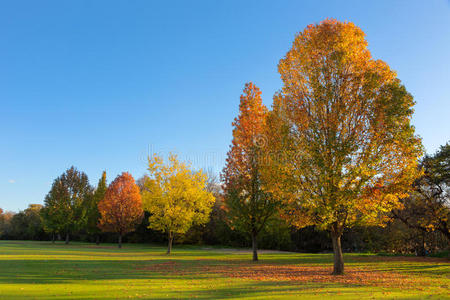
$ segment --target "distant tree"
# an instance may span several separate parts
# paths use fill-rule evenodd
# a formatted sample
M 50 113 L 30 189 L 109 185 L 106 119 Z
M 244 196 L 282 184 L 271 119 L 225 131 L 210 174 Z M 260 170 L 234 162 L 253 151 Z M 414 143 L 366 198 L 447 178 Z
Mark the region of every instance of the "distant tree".
M 140 190 L 142 191 L 144 189 L 145 185 L 146 177 L 147 179 L 148 175 L 144 175 L 142 176 L 136 180 L 136 183 Z
M 387 219 L 387 213 L 400 205 L 399 199 L 406 197 L 411 189 L 411 184 L 417 177 L 417 160 L 422 152 L 420 140 L 414 133 L 414 128 L 410 123 L 414 102 L 412 97 L 386 63 L 372 58 L 363 31 L 352 23 L 326 20 L 318 24 L 309 26 L 295 38 L 291 49 L 279 63 L 279 70 L 284 86 L 274 100 L 274 110 L 285 129 L 286 137 L 278 139 L 286 141 L 285 154 L 277 172 L 273 172 L 274 192 L 280 193 L 288 208 L 285 214 L 295 226 L 302 227 L 314 224 L 330 231 L 334 253 L 334 274 L 342 274 L 344 270 L 341 239 L 344 229 L 352 226 L 383 224 Z M 280 190 L 279 182 L 286 185 Z
M 414 184 L 415 189 L 410 196 L 402 200 L 403 209 L 393 211 L 394 216 L 401 220 L 407 225 L 411 227 L 425 232 L 434 231 L 440 231 L 450 242 L 450 143 L 443 146 L 433 155 L 426 155 L 421 161 L 420 166 L 423 170 L 423 174 Z
M 4 227 L 3 225 L 5 221 L 4 220 L 3 209 L 0 208 L 0 236 L 2 235 L 4 231 Z
M 122 248 L 122 238 L 126 233 L 134 231 L 135 227 L 141 222 L 143 215 L 142 203 L 139 189 L 130 173 L 124 172 L 114 180 L 107 189 L 104 197 L 98 204 L 98 209 L 101 215 L 98 226 L 103 232 L 112 232 L 118 234 L 118 247 Z
M 168 237 L 168 248 L 167 253 L 171 254 L 173 239 L 175 234 L 183 234 L 194 224 L 204 224 L 208 221 L 210 212 L 214 202 L 214 197 L 207 189 L 207 176 L 201 171 L 192 171 L 187 164 L 178 161 L 176 155 L 170 155 L 168 163 L 165 165 L 163 159 L 155 154 L 149 158 L 149 162 L 148 166 L 149 176 L 145 178 L 144 188 L 142 192 L 143 201 L 145 210 L 151 214 L 149 218 L 149 228 L 165 232 Z
M 41 217 L 40 218 L 40 213 L 43 207 L 43 205 L 39 204 L 29 204 L 28 208 L 24 210 L 24 215 L 25 213 L 26 219 L 27 227 L 25 231 L 28 238 L 29 239 L 36 240 L 40 240 L 44 235 L 44 230 Z
M 248 234 L 252 241 L 253 257 L 254 262 L 258 260 L 257 249 L 257 239 L 258 235 L 270 219 L 277 213 L 278 201 L 264 190 L 262 172 L 265 153 L 264 149 L 267 138 L 265 134 L 266 119 L 268 111 L 262 102 L 260 89 L 252 83 L 247 83 L 240 100 L 239 114 L 232 124 L 234 127 L 232 144 L 227 155 L 226 165 L 222 173 L 225 204 L 227 215 L 232 227 Z
M 41 211 L 45 230 L 53 234 L 57 232 L 66 234 L 65 242 L 68 244 L 70 234 L 75 232 L 84 227 L 86 223 L 87 204 L 92 194 L 93 190 L 89 183 L 88 176 L 83 172 L 78 171 L 73 165 L 54 181 L 51 189 L 44 201 L 44 207 Z
M 14 215 L 10 221 L 9 235 L 15 239 L 28 240 L 39 240 L 43 236 L 44 232 L 43 227 L 40 216 L 40 210 L 42 209 L 42 205 L 38 204 L 30 204 L 28 208 Z
M 101 230 L 99 229 L 98 225 L 100 218 L 100 213 L 98 209 L 98 203 L 104 199 L 106 192 L 107 188 L 106 175 L 106 171 L 103 171 L 102 176 L 99 181 L 97 187 L 94 192 L 88 204 L 87 213 L 87 231 L 88 233 L 96 236 L 96 244 L 99 245 L 100 241 L 100 234 Z
M 7 236 L 10 230 L 10 222 L 14 215 L 15 215 L 13 212 L 7 211 L 0 209 L 0 236 L 2 237 Z

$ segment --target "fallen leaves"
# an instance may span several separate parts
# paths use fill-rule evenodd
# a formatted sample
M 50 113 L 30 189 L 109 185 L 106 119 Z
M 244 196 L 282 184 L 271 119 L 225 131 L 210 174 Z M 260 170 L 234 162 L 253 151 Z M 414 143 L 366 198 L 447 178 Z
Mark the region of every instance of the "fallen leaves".
M 216 272 L 230 277 L 263 281 L 288 281 L 309 282 L 332 283 L 367 285 L 374 285 L 389 286 L 409 283 L 408 275 L 389 272 L 379 272 L 371 270 L 367 270 L 358 268 L 347 267 L 344 275 L 331 275 L 331 268 L 327 266 L 313 266 L 291 265 L 281 265 L 265 264 L 263 265 L 251 265 L 227 266 L 219 268 L 213 267 L 208 267 L 204 270 L 212 273 Z
M 390 288 L 412 288 L 416 289 L 423 288 L 431 284 L 435 285 L 433 279 L 424 279 L 411 274 L 388 271 L 382 271 L 367 267 L 346 267 L 344 275 L 331 275 L 332 266 L 316 265 L 286 265 L 265 263 L 249 263 L 240 261 L 231 263 L 221 264 L 205 262 L 195 265 L 170 260 L 166 262 L 158 263 L 146 266 L 139 266 L 135 269 L 142 270 L 170 275 L 183 276 L 202 276 L 213 277 L 217 276 L 249 280 L 273 282 L 285 282 L 312 283 L 334 283 L 348 285 L 375 286 Z

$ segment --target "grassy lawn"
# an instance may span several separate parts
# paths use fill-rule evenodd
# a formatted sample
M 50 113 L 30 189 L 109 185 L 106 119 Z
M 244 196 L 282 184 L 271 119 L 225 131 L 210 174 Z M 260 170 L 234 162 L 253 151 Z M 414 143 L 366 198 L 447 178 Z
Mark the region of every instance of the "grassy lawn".
M 107 244 L 96 246 L 92 244 L 74 243 L 67 246 L 60 243 L 53 245 L 49 242 L 0 241 L 0 299 L 125 299 L 134 298 L 173 299 L 208 298 L 295 299 L 301 297 L 305 299 L 376 299 L 381 298 L 392 299 L 450 299 L 450 262 L 444 259 L 405 257 L 385 257 L 366 254 L 345 254 L 346 276 L 330 276 L 332 254 L 304 254 L 281 252 L 266 252 L 260 254 L 261 261 L 252 264 L 250 252 L 215 248 L 176 246 L 172 255 L 166 256 L 164 247 L 145 245 L 135 245 L 125 244 L 123 249 L 117 249 L 115 245 Z

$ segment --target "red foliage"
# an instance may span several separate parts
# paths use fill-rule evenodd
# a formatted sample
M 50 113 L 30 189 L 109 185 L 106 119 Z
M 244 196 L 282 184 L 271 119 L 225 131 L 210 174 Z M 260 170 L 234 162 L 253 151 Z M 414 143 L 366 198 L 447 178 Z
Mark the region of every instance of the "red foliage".
M 124 172 L 119 176 L 109 185 L 104 198 L 99 202 L 98 207 L 101 217 L 98 225 L 101 230 L 105 232 L 114 232 L 122 235 L 134 230 L 135 226 L 140 223 L 143 217 L 143 213 L 141 197 L 139 189 L 135 182 L 135 181 L 131 174 Z

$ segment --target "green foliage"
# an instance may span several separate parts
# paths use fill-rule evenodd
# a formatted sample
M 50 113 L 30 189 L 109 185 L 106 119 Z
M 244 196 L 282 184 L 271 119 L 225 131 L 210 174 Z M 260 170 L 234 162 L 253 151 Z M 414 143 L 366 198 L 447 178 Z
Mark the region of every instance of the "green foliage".
M 45 199 L 41 215 L 43 219 L 45 230 L 52 233 L 59 232 L 67 235 L 76 232 L 85 227 L 87 219 L 87 209 L 90 198 L 92 195 L 93 190 L 89 183 L 87 175 L 83 172 L 79 171 L 73 166 L 67 170 L 62 175 L 55 179 L 51 188 Z
M 33 240 L 39 240 L 44 238 L 44 234 L 43 226 L 40 215 L 40 212 L 43 206 L 39 204 L 30 204 L 28 208 L 16 214 L 0 214 L 0 235 L 10 239 Z
M 282 219 L 278 217 L 270 219 L 259 235 L 258 243 L 265 249 L 288 250 L 292 250 L 291 229 L 289 225 Z
M 450 242 L 450 143 L 443 146 L 433 155 L 427 155 L 421 160 L 420 167 L 423 171 L 423 175 L 414 183 L 414 190 L 409 197 L 402 199 L 403 209 L 393 211 L 394 217 L 399 219 L 412 228 L 425 232 L 440 231 Z
M 97 187 L 93 194 L 89 199 L 91 201 L 87 201 L 87 223 L 86 229 L 89 234 L 98 234 L 102 231 L 98 227 L 98 223 L 100 218 L 100 214 L 98 208 L 98 203 L 103 199 L 104 199 L 107 188 L 106 171 L 103 171 L 102 176 L 99 180 Z

